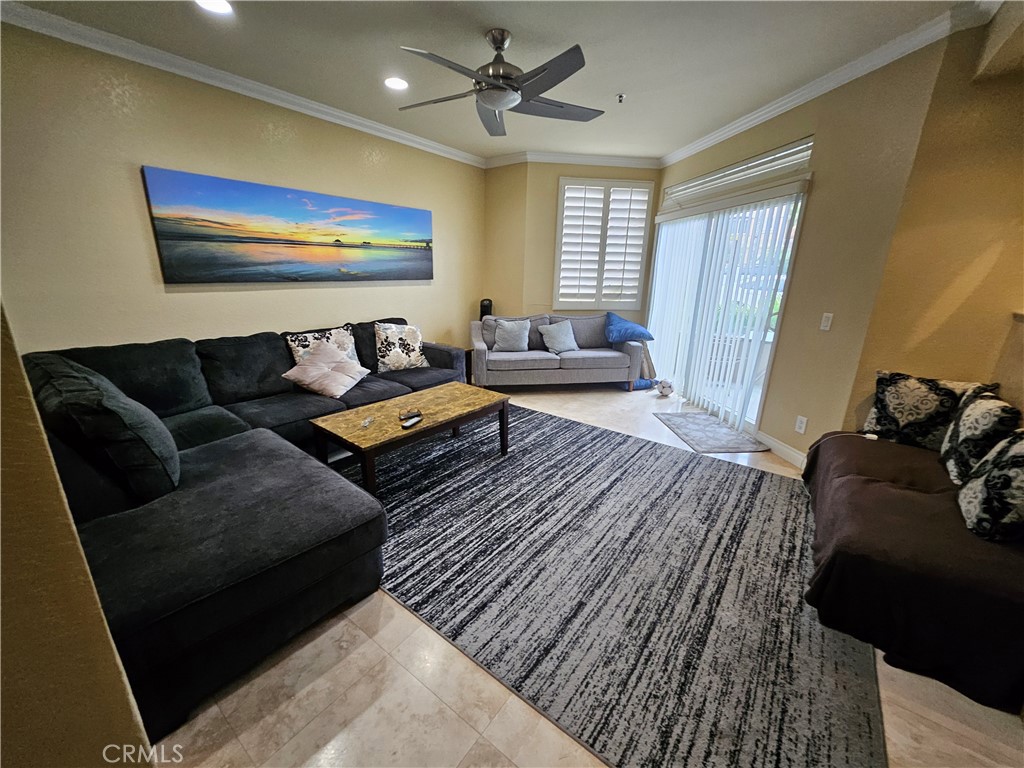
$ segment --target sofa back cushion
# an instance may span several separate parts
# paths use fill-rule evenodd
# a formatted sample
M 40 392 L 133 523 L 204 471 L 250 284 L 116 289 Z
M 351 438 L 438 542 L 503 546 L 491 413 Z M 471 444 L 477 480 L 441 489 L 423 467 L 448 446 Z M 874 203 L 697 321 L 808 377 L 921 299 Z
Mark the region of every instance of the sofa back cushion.
M 128 397 L 144 405 L 161 418 L 211 405 L 212 400 L 192 341 L 179 338 L 147 343 L 134 343 L 111 346 L 76 348 L 55 351 L 55 353 L 88 368 L 106 378 Z
M 108 457 L 133 495 L 142 502 L 150 501 L 172 491 L 180 480 L 180 463 L 177 447 L 169 431 L 149 408 L 128 397 L 103 376 L 57 354 L 38 353 L 25 363 L 43 422 L 49 430 L 86 452 L 93 452 Z
M 393 317 L 370 321 L 346 324 L 345 326 L 353 335 L 359 360 L 362 366 L 370 370 L 373 375 L 379 372 L 379 365 L 377 352 L 376 323 L 400 325 L 407 325 L 405 318 Z
M 610 347 L 605 331 L 606 323 L 606 313 L 583 316 L 574 316 L 550 315 L 551 324 L 568 320 L 572 327 L 574 337 L 579 349 L 606 348 Z
M 538 314 L 538 315 L 514 317 L 503 317 L 488 315 L 483 318 L 481 324 L 481 331 L 483 339 L 489 350 L 495 347 L 497 322 L 499 319 L 509 321 L 530 320 L 530 327 L 528 338 L 528 350 L 548 351 L 539 330 L 540 325 L 546 325 L 550 322 L 548 314 Z
M 227 405 L 293 391 L 292 385 L 281 376 L 294 365 L 291 352 L 285 340 L 281 335 L 271 332 L 263 332 L 248 336 L 215 338 L 196 341 L 195 348 L 214 404 Z

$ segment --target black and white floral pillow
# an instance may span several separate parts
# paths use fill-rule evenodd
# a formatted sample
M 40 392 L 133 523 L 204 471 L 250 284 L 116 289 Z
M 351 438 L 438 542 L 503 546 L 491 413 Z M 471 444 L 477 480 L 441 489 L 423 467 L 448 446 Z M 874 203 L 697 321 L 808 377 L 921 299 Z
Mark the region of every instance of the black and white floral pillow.
M 964 396 L 946 433 L 941 450 L 941 457 L 953 482 L 958 485 L 962 485 L 973 468 L 995 445 L 1008 436 L 1020 425 L 1021 411 L 988 392 L 973 389 Z
M 972 390 L 996 392 L 1000 385 L 929 379 L 896 372 L 878 371 L 874 404 L 861 431 L 903 444 L 939 451 L 945 435 L 963 395 Z
M 1024 430 L 1017 430 L 994 447 L 973 469 L 958 494 L 958 500 L 968 528 L 979 537 L 995 541 L 1018 541 L 1024 539 Z
M 300 363 L 304 357 L 321 344 L 330 344 L 340 350 L 346 358 L 358 364 L 360 362 L 357 354 L 354 337 L 348 329 L 343 327 L 302 333 L 285 334 L 284 337 L 290 348 L 296 363 Z
M 385 323 L 376 323 L 375 327 L 378 368 L 380 372 L 396 371 L 430 366 L 422 352 L 422 336 L 420 330 L 414 326 Z

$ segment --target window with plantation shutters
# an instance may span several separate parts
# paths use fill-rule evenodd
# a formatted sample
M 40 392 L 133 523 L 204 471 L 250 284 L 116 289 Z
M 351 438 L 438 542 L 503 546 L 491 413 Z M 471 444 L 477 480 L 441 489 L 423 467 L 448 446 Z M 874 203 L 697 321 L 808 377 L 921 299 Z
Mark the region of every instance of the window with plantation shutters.
M 560 184 L 557 254 L 553 308 L 558 309 L 640 309 L 653 183 L 641 182 L 562 178 Z

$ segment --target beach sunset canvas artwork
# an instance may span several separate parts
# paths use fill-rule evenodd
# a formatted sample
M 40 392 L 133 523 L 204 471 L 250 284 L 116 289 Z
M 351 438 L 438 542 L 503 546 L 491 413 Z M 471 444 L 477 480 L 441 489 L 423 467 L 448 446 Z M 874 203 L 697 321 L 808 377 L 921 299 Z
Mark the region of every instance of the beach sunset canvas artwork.
M 432 280 L 432 217 L 429 211 L 172 170 L 143 166 L 143 176 L 165 283 L 225 283 L 329 281 Z

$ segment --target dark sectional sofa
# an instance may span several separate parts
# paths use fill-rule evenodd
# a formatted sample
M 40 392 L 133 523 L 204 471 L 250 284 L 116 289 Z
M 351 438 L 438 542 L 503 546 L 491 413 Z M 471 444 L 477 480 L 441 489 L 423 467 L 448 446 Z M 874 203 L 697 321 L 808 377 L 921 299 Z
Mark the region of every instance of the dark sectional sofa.
M 437 344 L 423 345 L 429 368 L 379 373 L 371 321 L 352 325 L 359 361 L 373 372 L 338 401 L 299 389 L 280 376 L 295 364 L 282 334 L 270 332 L 197 341 L 183 339 L 25 354 L 25 365 L 103 608 L 149 734 L 154 741 L 179 726 L 198 703 L 320 618 L 375 591 L 382 575 L 381 547 L 388 533 L 381 503 L 313 458 L 313 433 L 309 419 L 452 381 L 465 381 L 464 350 Z
M 1024 703 L 1024 657 L 1019 650 L 1024 632 L 1024 546 L 983 540 L 967 529 L 957 499 L 958 486 L 954 485 L 937 452 L 882 440 L 872 441 L 851 433 L 828 433 L 810 448 L 804 474 L 816 523 L 813 547 L 815 570 L 805 597 L 824 625 L 849 634 L 884 651 L 889 664 L 938 679 L 983 704 L 1019 714 Z

